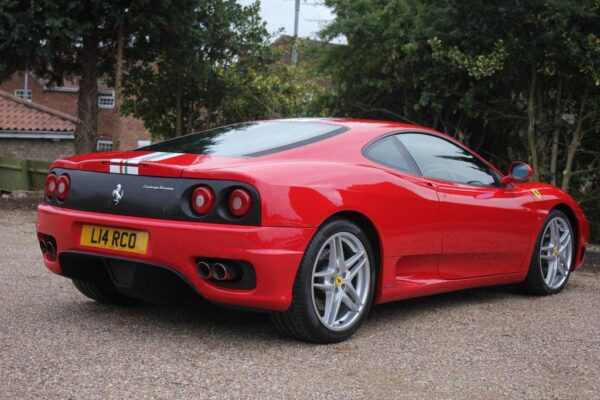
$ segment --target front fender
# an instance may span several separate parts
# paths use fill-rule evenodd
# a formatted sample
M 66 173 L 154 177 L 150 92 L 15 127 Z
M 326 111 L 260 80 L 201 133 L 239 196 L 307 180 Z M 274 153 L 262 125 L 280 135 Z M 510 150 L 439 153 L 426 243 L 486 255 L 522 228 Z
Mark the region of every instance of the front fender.
M 539 183 L 526 183 L 517 185 L 521 188 L 529 190 L 536 199 L 531 205 L 541 218 L 537 232 L 541 229 L 541 225 L 548 214 L 555 209 L 559 209 L 566 213 L 570 218 L 576 232 L 577 241 L 576 250 L 576 255 L 574 269 L 579 268 L 583 263 L 585 253 L 589 240 L 589 233 L 590 229 L 589 222 L 579 204 L 566 192 L 550 184 L 537 182 Z

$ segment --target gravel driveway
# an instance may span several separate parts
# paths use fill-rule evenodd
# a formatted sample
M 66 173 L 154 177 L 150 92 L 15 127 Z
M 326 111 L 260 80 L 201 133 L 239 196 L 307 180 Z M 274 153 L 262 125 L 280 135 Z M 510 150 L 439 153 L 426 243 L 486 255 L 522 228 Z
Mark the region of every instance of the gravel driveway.
M 114 308 L 89 301 L 77 292 L 68 280 L 51 274 L 43 266 L 35 238 L 34 211 L 0 209 L 0 248 L 2 252 L 0 271 L 0 399 L 12 399 L 239 398 L 379 398 L 383 399 L 436 398 L 599 399 L 600 393 L 600 270 L 588 267 L 575 273 L 563 294 L 544 298 L 522 296 L 500 288 L 472 290 L 407 301 L 375 307 L 358 334 L 345 343 L 333 345 L 310 345 L 282 339 L 274 332 L 266 315 L 236 312 L 209 306 L 199 309 L 141 305 L 128 308 Z

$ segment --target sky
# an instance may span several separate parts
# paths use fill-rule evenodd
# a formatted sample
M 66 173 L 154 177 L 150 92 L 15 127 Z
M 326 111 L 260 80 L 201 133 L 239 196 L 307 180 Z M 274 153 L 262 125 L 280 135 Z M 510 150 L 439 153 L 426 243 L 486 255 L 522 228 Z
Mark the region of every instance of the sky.
M 294 27 L 294 16 L 295 0 L 260 0 L 261 4 L 261 9 L 260 14 L 267 24 L 267 28 L 270 33 L 276 32 L 279 28 L 283 28 L 285 34 L 293 35 Z M 319 4 L 320 0 L 301 0 L 300 8 L 299 29 L 299 37 L 305 37 L 316 38 L 317 33 L 321 27 L 333 18 L 333 16 L 328 8 Z M 252 4 L 255 0 L 237 0 L 239 4 L 246 5 Z

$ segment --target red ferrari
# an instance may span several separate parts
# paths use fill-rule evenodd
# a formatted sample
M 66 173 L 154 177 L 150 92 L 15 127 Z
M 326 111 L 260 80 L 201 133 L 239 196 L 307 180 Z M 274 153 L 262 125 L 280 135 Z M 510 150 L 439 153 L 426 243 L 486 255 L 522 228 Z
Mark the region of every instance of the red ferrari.
M 123 304 L 139 299 L 162 302 L 176 299 L 189 292 L 217 304 L 270 312 L 275 326 L 286 335 L 306 341 L 325 343 L 342 341 L 356 332 L 373 304 L 487 285 L 518 284 L 529 293 L 548 296 L 564 289 L 572 271 L 581 266 L 589 236 L 589 224 L 577 203 L 566 193 L 548 184 L 525 182 L 533 172 L 527 164 L 515 161 L 506 176 L 478 155 L 450 137 L 422 127 L 389 122 L 343 119 L 300 119 L 242 123 L 183 136 L 132 151 L 95 153 L 58 160 L 52 164 L 45 186 L 46 199 L 38 208 L 37 232 L 46 267 L 71 280 L 81 293 L 101 303 Z

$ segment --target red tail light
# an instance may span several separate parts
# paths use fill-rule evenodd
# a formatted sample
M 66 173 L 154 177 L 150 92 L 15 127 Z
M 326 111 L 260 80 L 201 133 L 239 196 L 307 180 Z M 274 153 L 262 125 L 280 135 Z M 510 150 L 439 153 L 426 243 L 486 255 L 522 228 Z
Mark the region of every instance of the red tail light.
M 53 197 L 55 194 L 55 192 L 57 184 L 57 179 L 56 175 L 52 173 L 47 176 L 45 182 L 45 192 L 48 197 Z
M 252 204 L 252 198 L 249 192 L 245 189 L 238 188 L 232 191 L 229 197 L 228 204 L 229 209 L 231 213 L 235 216 L 239 218 L 246 216 L 249 212 L 251 208 Z
M 210 187 L 206 186 L 200 186 L 193 191 L 191 198 L 191 205 L 193 210 L 200 215 L 204 215 L 208 213 L 213 208 L 215 199 L 214 193 Z
M 56 183 L 56 187 L 55 194 L 58 199 L 62 201 L 66 198 L 69 192 L 70 188 L 70 180 L 68 176 L 67 175 L 63 175 L 58 178 L 58 179 Z

